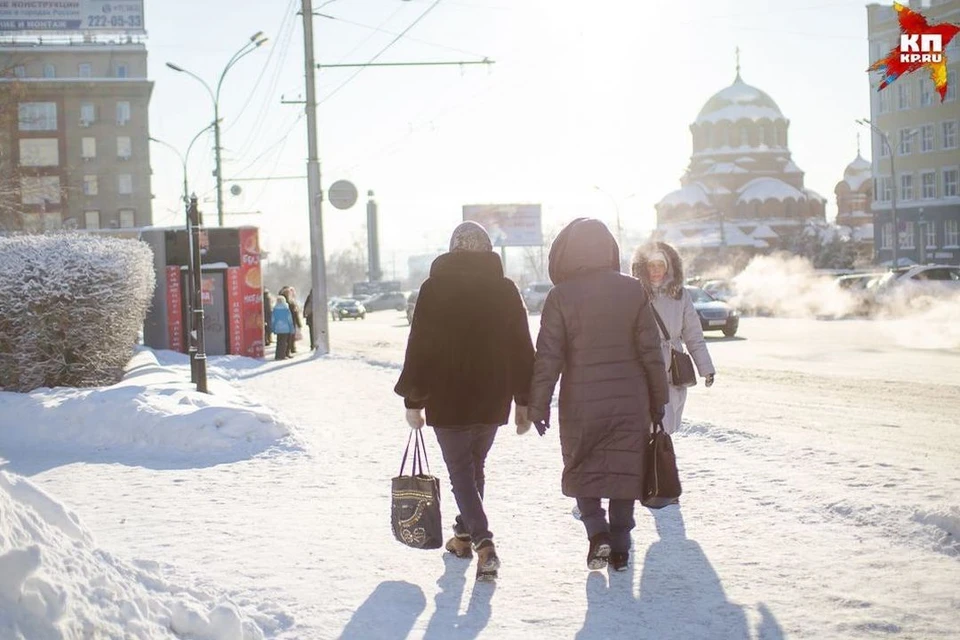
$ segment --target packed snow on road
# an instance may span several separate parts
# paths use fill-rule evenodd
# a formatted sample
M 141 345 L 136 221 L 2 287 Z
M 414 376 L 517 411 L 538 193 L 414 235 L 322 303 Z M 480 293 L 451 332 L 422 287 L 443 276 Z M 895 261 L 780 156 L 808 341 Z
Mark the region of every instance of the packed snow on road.
M 331 325 L 332 354 L 279 361 L 226 357 L 210 359 L 212 396 L 193 392 L 184 355 L 141 350 L 115 387 L 0 393 L 0 638 L 194 638 L 198 639 L 453 638 L 955 638 L 960 627 L 960 381 L 960 346 L 954 318 L 834 321 L 744 317 L 736 338 L 707 338 L 718 372 L 715 386 L 692 388 L 682 428 L 674 438 L 684 490 L 679 507 L 638 511 L 630 569 L 622 573 L 587 571 L 582 524 L 571 516 L 572 501 L 560 494 L 561 459 L 556 429 L 517 436 L 512 425 L 501 429 L 488 460 L 486 502 L 502 565 L 497 583 L 475 583 L 471 563 L 441 552 L 412 550 L 395 541 L 390 530 L 390 477 L 397 475 L 408 432 L 402 401 L 393 394 L 409 330 L 404 314 L 384 310 L 357 322 Z M 426 431 L 431 470 L 442 479 L 444 527 L 452 524 L 456 509 L 433 433 Z

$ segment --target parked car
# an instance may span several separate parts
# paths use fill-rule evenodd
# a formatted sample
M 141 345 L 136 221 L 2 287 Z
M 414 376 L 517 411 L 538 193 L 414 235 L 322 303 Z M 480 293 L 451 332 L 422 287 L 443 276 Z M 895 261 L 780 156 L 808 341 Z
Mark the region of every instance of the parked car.
M 732 337 L 736 335 L 739 327 L 739 314 L 737 310 L 725 302 L 716 299 L 702 289 L 695 287 L 685 287 L 692 299 L 694 308 L 700 318 L 702 331 L 722 331 L 725 336 Z
M 553 287 L 553 283 L 533 283 L 522 290 L 522 297 L 529 313 L 541 313 L 547 295 Z
M 416 303 L 419 291 L 415 290 L 408 296 L 407 301 L 406 312 L 408 324 L 412 324 Z
M 369 312 L 393 309 L 399 311 L 404 311 L 407 306 L 407 300 L 403 293 L 399 292 L 383 293 L 375 294 L 362 303 Z
M 727 302 L 734 298 L 735 294 L 735 286 L 730 280 L 715 279 L 706 281 L 701 285 L 702 290 L 708 294 L 713 298 L 720 301 Z
M 835 282 L 840 289 L 850 295 L 853 300 L 853 309 L 851 310 L 854 314 L 861 315 L 869 313 L 873 296 L 870 288 L 872 284 L 884 276 L 884 273 L 862 273 L 856 274 L 843 275 L 836 278 Z
M 364 305 L 356 300 L 350 299 L 342 299 L 337 301 L 331 310 L 331 318 L 335 321 L 347 318 L 360 319 L 364 319 L 367 311 Z
M 891 270 L 879 278 L 869 283 L 868 289 L 873 295 L 871 303 L 881 307 L 888 304 L 908 303 L 922 297 L 935 298 L 960 293 L 960 267 L 947 265 L 919 265 L 910 267 L 903 267 Z

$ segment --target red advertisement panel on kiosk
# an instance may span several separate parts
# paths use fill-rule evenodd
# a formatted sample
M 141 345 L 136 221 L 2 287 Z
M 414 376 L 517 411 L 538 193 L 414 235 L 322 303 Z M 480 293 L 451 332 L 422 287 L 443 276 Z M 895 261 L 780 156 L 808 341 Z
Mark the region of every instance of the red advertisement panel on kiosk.
M 166 266 L 167 319 L 168 342 L 170 350 L 183 352 L 185 350 L 183 342 L 184 332 L 181 303 L 183 294 L 181 286 L 181 268 L 177 266 Z
M 259 236 L 257 228 L 241 228 L 239 232 L 240 254 L 239 280 L 240 290 L 242 337 L 238 354 L 250 357 L 264 357 L 264 347 L 263 291 L 260 258 Z M 233 322 L 233 306 L 231 300 L 231 322 Z

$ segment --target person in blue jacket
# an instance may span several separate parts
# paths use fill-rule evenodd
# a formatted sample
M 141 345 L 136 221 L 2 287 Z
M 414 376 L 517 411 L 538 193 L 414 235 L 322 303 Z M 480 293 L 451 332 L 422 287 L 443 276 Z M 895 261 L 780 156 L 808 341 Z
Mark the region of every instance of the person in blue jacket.
M 276 335 L 276 354 L 275 359 L 280 360 L 290 357 L 289 350 L 289 345 L 294 335 L 295 330 L 292 313 L 286 300 L 283 295 L 278 295 L 276 301 L 272 314 L 272 325 L 273 331 Z

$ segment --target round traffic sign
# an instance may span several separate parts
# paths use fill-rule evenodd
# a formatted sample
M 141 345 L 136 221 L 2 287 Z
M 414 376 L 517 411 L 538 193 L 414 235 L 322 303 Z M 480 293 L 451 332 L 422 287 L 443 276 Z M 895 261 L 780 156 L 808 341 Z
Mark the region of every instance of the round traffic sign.
M 338 209 L 345 210 L 350 208 L 356 203 L 358 196 L 358 192 L 355 186 L 350 182 L 346 180 L 338 180 L 331 185 L 328 190 L 328 198 L 331 204 Z

